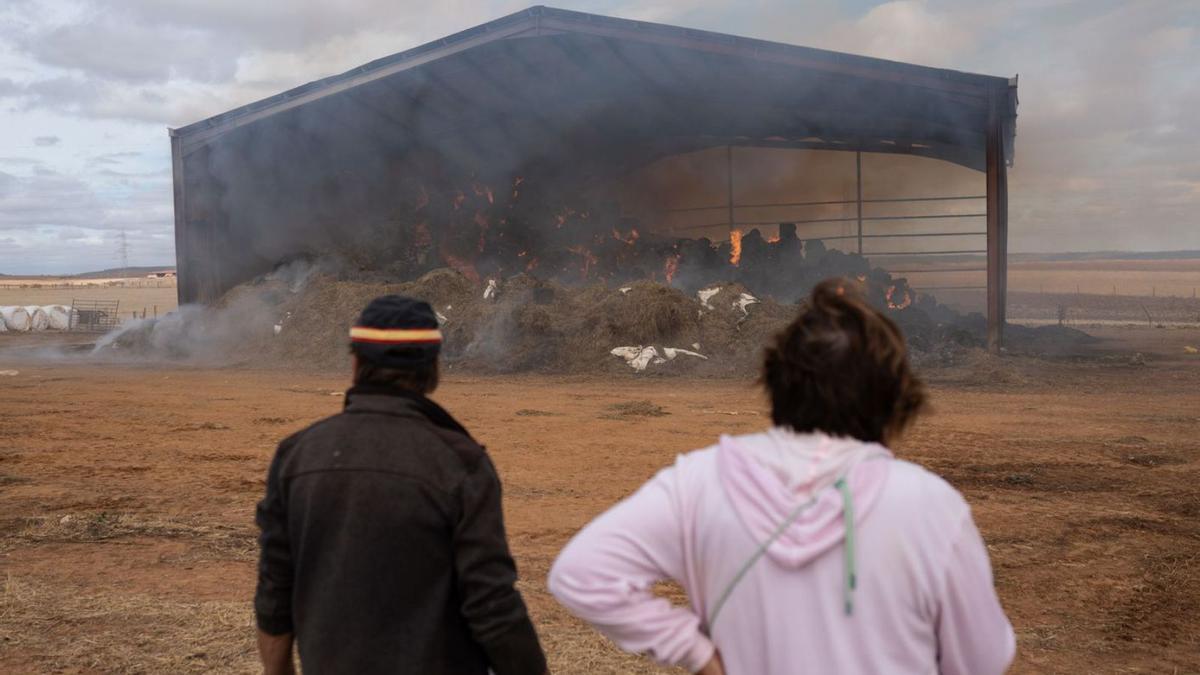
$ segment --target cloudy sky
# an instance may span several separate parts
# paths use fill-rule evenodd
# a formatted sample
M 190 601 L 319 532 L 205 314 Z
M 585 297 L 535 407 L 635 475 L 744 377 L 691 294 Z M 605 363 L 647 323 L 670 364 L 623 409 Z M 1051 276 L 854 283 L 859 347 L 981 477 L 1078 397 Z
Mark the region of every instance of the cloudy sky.
M 169 264 L 174 261 L 170 157 L 167 130 L 521 9 L 527 4 L 505 0 L 254 0 L 2 0 L 0 7 L 0 274 L 74 272 L 116 266 L 119 235 L 125 233 L 131 265 Z M 1021 75 L 1016 169 L 1011 173 L 1011 247 L 1017 251 L 1200 249 L 1200 0 L 893 0 L 887 3 L 867 0 L 562 0 L 557 6 L 1002 76 Z

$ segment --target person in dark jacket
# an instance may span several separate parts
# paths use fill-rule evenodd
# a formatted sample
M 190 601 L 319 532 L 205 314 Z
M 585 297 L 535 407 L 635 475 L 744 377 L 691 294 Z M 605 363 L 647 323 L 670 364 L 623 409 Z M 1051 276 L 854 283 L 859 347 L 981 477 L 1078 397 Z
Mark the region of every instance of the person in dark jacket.
M 257 508 L 261 550 L 255 605 L 260 652 L 266 673 L 291 673 L 294 638 L 305 675 L 327 673 L 384 673 L 534 675 L 546 673 L 546 660 L 516 584 L 517 572 L 507 545 L 502 515 L 500 481 L 486 452 L 452 416 L 426 396 L 437 386 L 441 336 L 434 311 L 426 303 L 398 296 L 385 296 L 370 302 L 349 334 L 355 359 L 354 386 L 347 392 L 345 410 L 282 441 L 268 471 L 266 495 Z

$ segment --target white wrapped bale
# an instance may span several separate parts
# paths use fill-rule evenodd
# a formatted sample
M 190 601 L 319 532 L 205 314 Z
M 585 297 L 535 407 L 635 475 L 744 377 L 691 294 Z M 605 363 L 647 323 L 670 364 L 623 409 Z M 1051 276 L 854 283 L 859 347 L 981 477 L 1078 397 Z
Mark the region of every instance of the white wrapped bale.
M 49 321 L 49 329 L 54 330 L 70 330 L 72 322 L 72 308 L 64 305 L 49 305 L 41 307 Z
M 0 316 L 9 331 L 24 332 L 29 331 L 31 327 L 31 319 L 28 313 L 24 307 L 16 306 L 4 306 L 0 308 Z
M 44 331 L 49 328 L 49 318 L 41 306 L 25 306 L 24 308 L 30 318 L 30 330 L 37 332 Z

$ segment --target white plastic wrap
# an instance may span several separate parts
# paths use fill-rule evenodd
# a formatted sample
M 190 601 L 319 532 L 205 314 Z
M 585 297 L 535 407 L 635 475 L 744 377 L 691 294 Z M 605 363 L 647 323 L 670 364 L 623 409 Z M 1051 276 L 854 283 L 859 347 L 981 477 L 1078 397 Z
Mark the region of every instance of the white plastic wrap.
M 24 332 L 29 331 L 31 327 L 31 318 L 25 307 L 15 306 L 4 306 L 0 308 L 0 318 L 5 324 L 7 329 L 11 331 Z
M 41 306 L 25 306 L 24 308 L 30 318 L 30 330 L 38 332 L 48 330 L 50 323 L 48 316 Z
M 41 308 L 46 313 L 49 323 L 49 329 L 54 330 L 69 330 L 72 324 L 71 317 L 73 311 L 70 307 L 63 305 L 48 305 Z

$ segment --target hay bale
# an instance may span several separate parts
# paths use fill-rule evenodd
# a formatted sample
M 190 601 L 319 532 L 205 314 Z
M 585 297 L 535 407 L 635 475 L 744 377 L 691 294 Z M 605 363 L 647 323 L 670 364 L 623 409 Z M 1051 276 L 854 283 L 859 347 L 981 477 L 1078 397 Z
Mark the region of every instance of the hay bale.
M 32 305 L 23 307 L 30 317 L 30 331 L 39 332 L 47 330 L 50 326 L 50 320 L 47 314 L 41 306 Z
M 7 331 L 24 332 L 31 330 L 31 317 L 25 308 L 20 306 L 5 306 L 0 308 L 0 317 L 6 325 Z
M 582 309 L 587 314 L 582 318 L 586 329 L 586 339 L 594 340 L 609 348 L 627 344 L 690 344 L 696 341 L 699 322 L 699 309 L 696 301 L 679 290 L 655 282 L 642 281 L 627 285 L 628 291 L 613 290 L 596 297 L 594 293 L 586 299 L 594 300 Z

